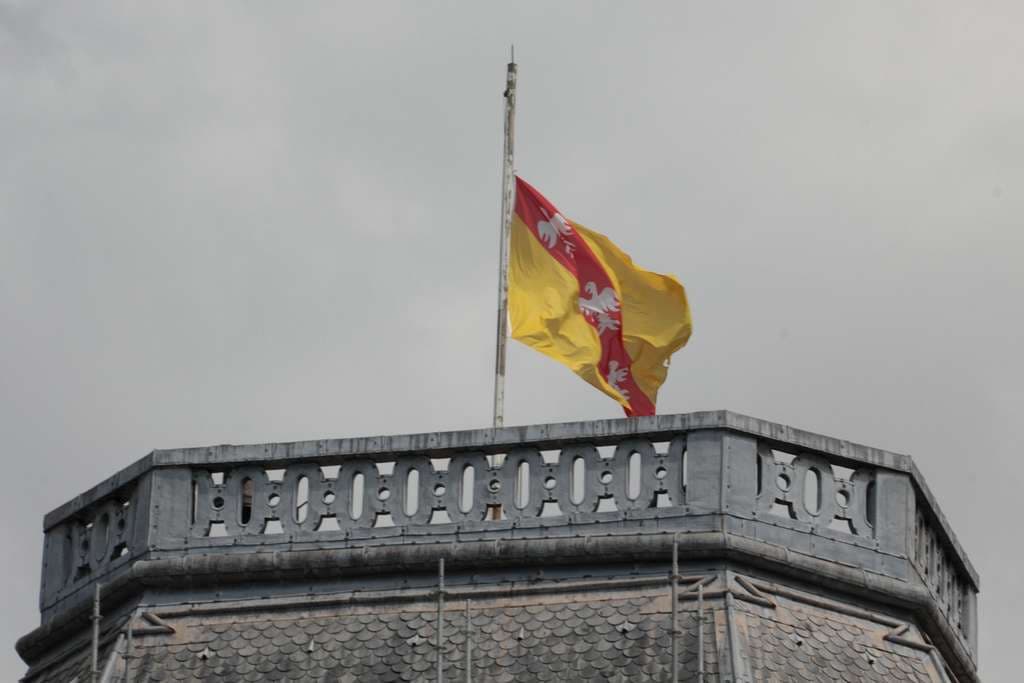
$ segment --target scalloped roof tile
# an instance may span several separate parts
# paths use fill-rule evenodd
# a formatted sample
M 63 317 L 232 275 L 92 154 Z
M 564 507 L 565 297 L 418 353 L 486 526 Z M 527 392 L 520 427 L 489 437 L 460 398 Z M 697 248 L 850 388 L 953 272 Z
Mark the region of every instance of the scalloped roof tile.
M 162 615 L 177 633 L 145 635 L 136 639 L 132 681 L 213 680 L 234 683 L 245 681 L 316 681 L 326 683 L 434 680 L 436 664 L 436 613 L 431 602 L 402 602 L 398 596 L 393 602 L 302 610 L 294 607 L 262 609 L 257 600 L 244 611 L 209 610 L 196 614 Z M 641 596 L 583 592 L 551 596 L 484 599 L 469 613 L 473 680 L 477 682 L 592 681 L 614 682 L 668 680 L 671 646 L 669 603 L 665 595 L 647 589 Z M 840 681 L 876 682 L 942 680 L 926 647 L 914 648 L 884 639 L 891 627 L 817 607 L 782 601 L 773 608 L 735 600 L 731 611 L 722 599 L 707 601 L 703 639 L 706 683 L 715 683 L 731 672 L 730 642 L 737 642 L 753 683 L 784 681 Z M 463 602 L 448 602 L 445 615 L 442 651 L 448 680 L 465 680 L 466 620 Z M 680 603 L 680 680 L 696 682 L 698 665 L 696 603 Z M 81 683 L 88 680 L 89 658 L 87 649 L 55 668 L 41 671 L 24 679 L 33 683 L 69 683 L 77 675 Z M 103 652 L 105 660 L 114 652 L 109 643 Z

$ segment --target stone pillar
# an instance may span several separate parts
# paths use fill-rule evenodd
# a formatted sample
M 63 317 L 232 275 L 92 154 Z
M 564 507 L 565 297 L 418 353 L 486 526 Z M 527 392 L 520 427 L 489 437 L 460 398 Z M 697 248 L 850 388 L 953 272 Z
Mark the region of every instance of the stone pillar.
M 191 519 L 193 502 L 192 481 L 192 471 L 187 467 L 174 467 L 153 469 L 147 544 L 149 548 L 178 547 L 183 541 L 187 542 L 191 535 Z
M 692 511 L 698 513 L 721 512 L 723 503 L 722 484 L 723 438 L 726 433 L 720 430 L 699 430 L 688 434 L 686 457 L 687 481 L 686 502 Z
M 879 468 L 875 474 L 874 511 L 869 511 L 869 518 L 874 520 L 874 531 L 879 550 L 890 554 L 909 559 L 911 555 L 911 545 L 913 538 L 912 523 L 914 519 L 914 494 L 909 474 Z

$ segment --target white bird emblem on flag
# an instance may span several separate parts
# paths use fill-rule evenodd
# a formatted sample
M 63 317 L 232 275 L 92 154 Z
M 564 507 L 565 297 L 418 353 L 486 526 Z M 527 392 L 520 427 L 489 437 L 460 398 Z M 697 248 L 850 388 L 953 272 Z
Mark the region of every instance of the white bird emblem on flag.
M 538 234 L 542 242 L 544 242 L 548 249 L 554 249 L 559 239 L 571 235 L 572 229 L 568 224 L 564 217 L 556 213 L 548 220 L 537 222 L 537 228 Z M 571 256 L 571 248 L 566 250 Z
M 619 311 L 619 304 L 613 287 L 606 287 L 599 292 L 596 283 L 591 281 L 585 285 L 584 291 L 591 296 L 586 299 L 582 297 L 579 298 L 579 305 L 582 312 L 587 313 L 599 314 Z
M 613 360 L 609 362 L 607 380 L 609 385 L 616 391 L 626 400 L 630 400 L 630 396 L 629 391 L 618 385 L 627 378 L 629 372 L 628 368 L 620 368 L 617 361 Z
M 602 335 L 604 332 L 609 330 L 613 332 L 619 330 L 620 324 L 618 320 L 606 314 L 602 313 L 598 315 L 597 322 L 597 329 L 598 335 Z

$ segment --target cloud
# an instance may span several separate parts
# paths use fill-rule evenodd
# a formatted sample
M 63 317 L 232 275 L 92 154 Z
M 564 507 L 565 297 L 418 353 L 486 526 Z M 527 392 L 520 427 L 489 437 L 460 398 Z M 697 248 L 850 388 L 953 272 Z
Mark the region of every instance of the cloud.
M 504 72 L 510 42 L 521 62 L 516 136 L 517 170 L 572 219 L 609 235 L 644 267 L 677 275 L 690 293 L 697 333 L 674 360 L 658 404 L 663 412 L 728 408 L 914 455 L 982 574 L 982 676 L 1014 670 L 1010 602 L 985 596 L 1021 595 L 1011 568 L 1020 560 L 990 525 L 1011 517 L 1007 503 L 1022 475 L 1013 418 L 1023 410 L 1020 309 L 1024 151 L 1017 132 L 1024 108 L 1019 4 L 935 4 L 926 14 L 909 5 L 665 5 L 652 12 L 580 3 L 421 7 L 416 4 L 143 6 L 28 2 L 0 4 L 0 355 L 0 427 L 11 490 L 3 530 L 12 543 L 8 582 L 28 588 L 15 595 L 1 634 L 8 644 L 35 625 L 41 515 L 154 448 L 485 426 L 490 423 Z M 550 360 L 515 343 L 510 346 L 507 423 L 618 417 L 617 405 Z M 24 671 L 10 650 L 0 669 L 12 680 Z

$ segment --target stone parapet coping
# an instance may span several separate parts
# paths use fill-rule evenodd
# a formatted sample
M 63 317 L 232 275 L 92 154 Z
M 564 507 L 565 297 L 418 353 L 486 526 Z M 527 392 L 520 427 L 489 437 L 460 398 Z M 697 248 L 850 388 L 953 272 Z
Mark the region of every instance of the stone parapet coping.
M 413 453 L 435 458 L 446 457 L 458 452 L 475 451 L 487 454 L 503 453 L 514 447 L 529 446 L 544 450 L 586 443 L 599 446 L 613 444 L 628 436 L 656 440 L 684 432 L 712 429 L 722 429 L 759 438 L 788 450 L 803 449 L 827 455 L 837 464 L 866 465 L 908 474 L 945 543 L 952 548 L 956 560 L 978 590 L 980 583 L 979 575 L 961 545 L 922 475 L 910 456 L 871 447 L 724 410 L 669 415 L 404 435 L 312 440 L 278 443 L 235 445 L 156 450 L 48 513 L 44 519 L 44 530 L 49 530 L 130 484 L 154 469 L 187 466 L 216 467 L 255 464 L 268 468 L 299 460 L 327 465 L 339 463 L 354 457 L 383 459 Z

